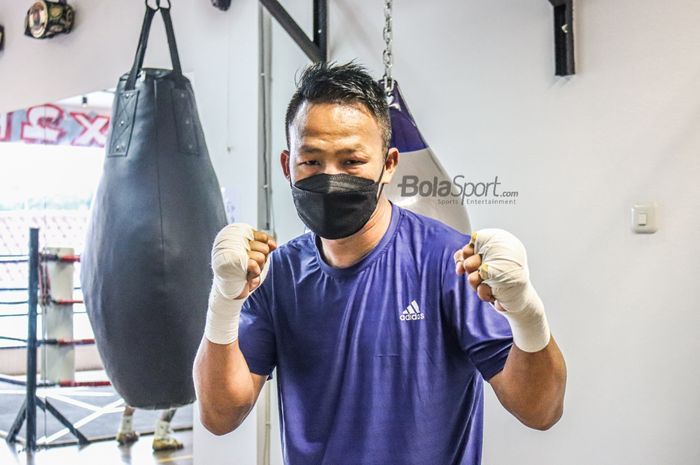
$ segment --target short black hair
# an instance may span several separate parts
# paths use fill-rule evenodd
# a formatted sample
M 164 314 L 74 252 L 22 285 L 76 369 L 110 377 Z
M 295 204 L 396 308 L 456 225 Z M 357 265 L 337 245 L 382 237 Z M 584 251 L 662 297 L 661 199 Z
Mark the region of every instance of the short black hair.
M 300 107 L 304 102 L 317 103 L 362 104 L 376 120 L 383 132 L 384 150 L 389 147 L 391 136 L 391 126 L 389 110 L 384 90 L 380 84 L 371 77 L 365 68 L 353 61 L 344 64 L 321 62 L 315 63 L 305 68 L 296 84 L 297 88 L 288 105 L 285 120 L 285 126 L 287 146 L 290 144 L 289 129 Z

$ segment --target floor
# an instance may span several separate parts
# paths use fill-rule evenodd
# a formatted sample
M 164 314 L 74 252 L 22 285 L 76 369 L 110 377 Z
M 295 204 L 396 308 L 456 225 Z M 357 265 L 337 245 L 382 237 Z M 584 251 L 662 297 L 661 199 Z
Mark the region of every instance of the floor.
M 143 436 L 135 443 L 129 446 L 118 446 L 115 440 L 90 443 L 92 444 L 82 448 L 75 446 L 54 447 L 37 451 L 33 455 L 27 454 L 0 440 L 0 464 L 7 465 L 117 465 L 132 464 L 145 465 L 158 464 L 181 465 L 192 465 L 192 431 L 175 432 L 176 437 L 184 443 L 185 448 L 178 451 L 154 453 L 151 448 L 152 436 Z
M 143 435 L 137 442 L 129 446 L 119 446 L 113 438 L 119 424 L 124 402 L 111 387 L 52 388 L 41 388 L 36 391 L 38 397 L 51 403 L 55 407 L 84 434 L 94 442 L 82 448 L 75 445 L 75 438 L 52 416 L 37 409 L 37 439 L 40 449 L 33 454 L 27 454 L 21 444 L 9 445 L 4 439 L 26 395 L 25 387 L 0 382 L 0 465 L 113 465 L 132 464 L 145 465 L 165 463 L 175 465 L 192 465 L 192 405 L 180 408 L 173 419 L 172 425 L 175 430 L 175 437 L 184 443 L 185 448 L 177 451 L 154 453 L 151 446 L 154 425 L 161 412 L 149 410 L 137 410 L 134 415 L 134 429 Z M 80 373 L 88 379 L 100 379 L 105 373 Z M 20 438 L 25 438 L 24 426 L 19 434 Z M 72 445 L 60 445 L 69 441 Z M 41 447 L 48 444 L 53 447 Z

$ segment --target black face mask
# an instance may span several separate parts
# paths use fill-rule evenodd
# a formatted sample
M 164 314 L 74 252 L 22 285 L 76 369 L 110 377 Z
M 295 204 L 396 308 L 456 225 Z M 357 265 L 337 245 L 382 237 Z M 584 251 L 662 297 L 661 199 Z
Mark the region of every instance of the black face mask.
M 331 239 L 337 239 L 347 237 L 359 231 L 367 222 L 376 208 L 379 195 L 383 186 L 380 182 L 384 171 L 384 166 L 378 181 L 346 174 L 318 174 L 303 179 L 291 185 L 293 198 L 299 217 L 309 229 L 322 238 Z

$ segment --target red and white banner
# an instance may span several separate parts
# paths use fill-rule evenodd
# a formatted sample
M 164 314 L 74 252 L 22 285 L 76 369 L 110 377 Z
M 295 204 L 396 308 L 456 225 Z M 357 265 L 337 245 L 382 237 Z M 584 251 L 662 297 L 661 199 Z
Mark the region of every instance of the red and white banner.
M 0 113 L 0 142 L 20 142 L 36 144 L 59 145 L 67 145 L 87 147 L 105 147 L 110 121 L 110 115 L 107 111 L 87 108 L 70 108 L 52 104 L 45 104 L 27 109 L 8 113 Z

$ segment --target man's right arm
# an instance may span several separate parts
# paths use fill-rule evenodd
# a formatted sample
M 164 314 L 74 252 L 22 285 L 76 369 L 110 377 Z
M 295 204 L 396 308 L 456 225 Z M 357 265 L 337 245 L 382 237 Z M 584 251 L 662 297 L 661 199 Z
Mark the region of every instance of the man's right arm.
M 194 365 L 194 375 L 201 420 L 206 429 L 217 435 L 227 434 L 237 428 L 247 416 L 252 409 L 266 380 L 265 376 L 251 373 L 240 349 L 238 340 L 226 345 L 213 343 L 203 337 Z
M 277 247 L 275 242 L 264 233 L 253 230 L 249 225 L 234 224 L 225 227 L 217 236 L 212 249 L 212 264 L 214 279 L 210 295 L 204 336 L 195 359 L 193 373 L 202 424 L 213 434 L 222 435 L 231 432 L 240 425 L 252 409 L 267 378 L 251 372 L 239 347 L 238 330 L 240 315 L 245 300 L 265 279 L 269 263 L 268 254 Z

